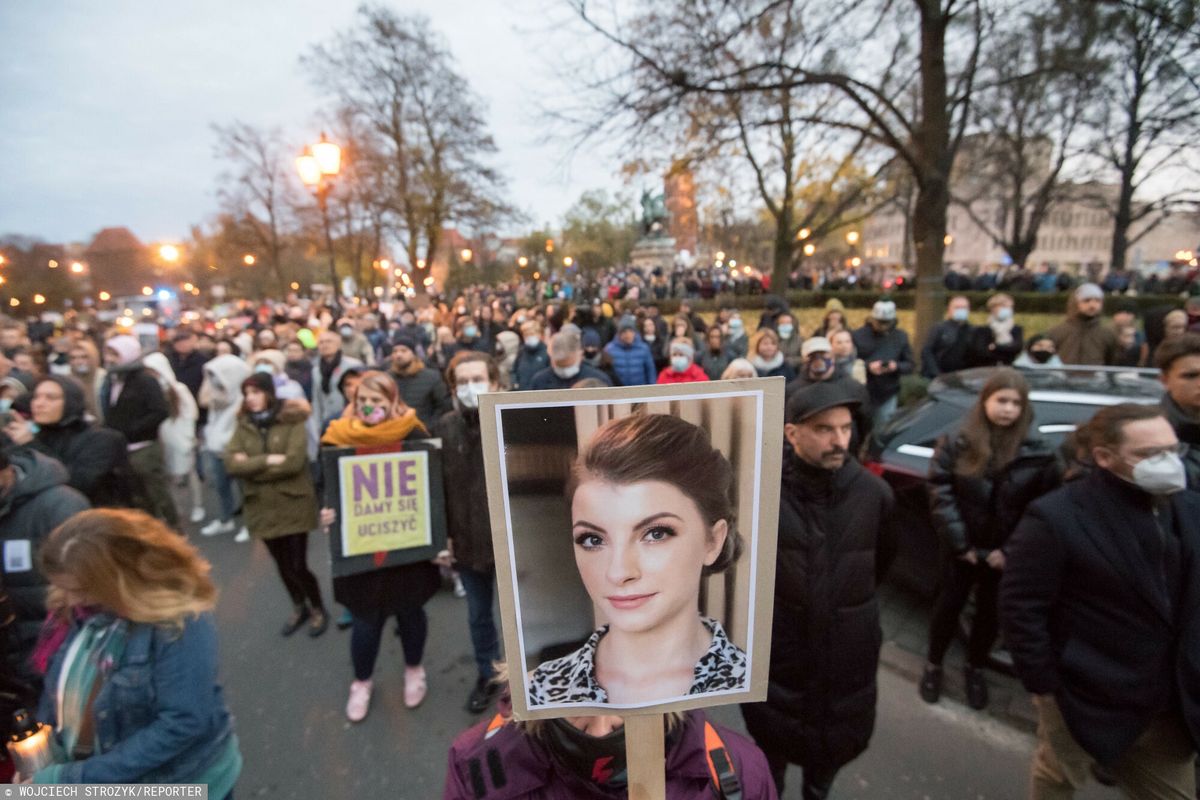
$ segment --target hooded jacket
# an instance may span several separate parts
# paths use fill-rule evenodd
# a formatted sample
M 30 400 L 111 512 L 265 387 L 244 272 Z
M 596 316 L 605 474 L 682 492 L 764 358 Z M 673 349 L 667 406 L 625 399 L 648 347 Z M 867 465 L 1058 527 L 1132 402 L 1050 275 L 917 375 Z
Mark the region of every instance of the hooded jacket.
M 5 654 L 20 676 L 31 677 L 32 673 L 26 661 L 31 653 L 46 615 L 45 596 L 47 581 L 37 568 L 38 551 L 48 534 L 73 515 L 90 507 L 84 495 L 67 485 L 69 477 L 66 467 L 50 457 L 29 448 L 17 448 L 9 451 L 9 462 L 16 472 L 13 487 L 0 498 L 0 535 L 6 554 L 21 554 L 0 561 L 3 572 L 3 584 L 11 599 L 16 617 L 15 630 L 18 644 L 17 651 Z
M 741 706 L 748 730 L 765 751 L 777 753 L 800 765 L 837 768 L 864 752 L 873 732 L 877 691 L 876 675 L 882 637 L 876 588 L 889 567 L 895 549 L 891 521 L 895 504 L 891 487 L 852 459 L 835 471 L 810 466 L 788 449 L 783 462 L 770 675 L 766 702 Z
M 202 399 L 207 401 L 208 414 L 203 434 L 203 449 L 219 455 L 223 453 L 234 432 L 241 403 L 241 384 L 250 374 L 250 369 L 243 360 L 229 353 L 210 360 L 204 367 L 205 378 L 201 393 Z
M 168 402 L 155 374 L 146 369 L 141 359 L 113 367 L 107 373 L 100 395 L 101 411 L 105 425 L 122 433 L 131 446 L 158 440 L 158 428 L 170 415 Z M 113 397 L 114 387 L 118 382 L 120 386 L 114 402 Z
M 138 493 L 139 481 L 129 462 L 126 439 L 117 431 L 97 425 L 86 418 L 86 403 L 83 388 L 73 379 L 56 376 L 49 376 L 43 380 L 55 382 L 63 392 L 63 413 L 59 422 L 41 426 L 33 442 L 34 447 L 64 465 L 69 472 L 67 484 L 85 495 L 93 507 L 131 507 Z
M 155 374 L 167 396 L 173 398 L 174 415 L 165 420 L 159 427 L 159 438 L 164 448 L 164 466 L 171 476 L 187 475 L 195 466 L 196 427 L 199 411 L 190 386 L 178 381 L 166 356 L 158 352 L 147 355 L 143 360 L 144 365 Z M 201 361 L 201 373 L 204 366 Z
M 308 458 L 306 422 L 312 410 L 305 400 L 289 399 L 280 401 L 271 424 L 262 430 L 244 411 L 237 418 L 235 430 L 226 450 L 224 458 L 226 471 L 232 477 L 241 478 L 245 497 L 244 512 L 246 527 L 252 535 L 265 539 L 309 531 L 317 526 L 317 503 Z M 267 457 L 272 454 L 286 456 L 282 464 L 267 465 Z M 238 453 L 247 456 L 242 461 L 235 458 Z
M 627 789 L 614 787 L 610 790 L 582 778 L 560 763 L 537 738 L 525 732 L 518 726 L 498 719 L 477 724 L 458 736 L 450 748 L 444 800 L 616 800 L 627 796 Z M 666 797 L 670 800 L 717 800 L 725 796 L 716 793 L 706 754 L 705 718 L 701 710 L 686 711 L 682 727 L 666 749 Z M 738 776 L 743 800 L 776 800 L 777 796 L 767 763 L 761 752 L 746 738 L 722 726 L 712 725 Z

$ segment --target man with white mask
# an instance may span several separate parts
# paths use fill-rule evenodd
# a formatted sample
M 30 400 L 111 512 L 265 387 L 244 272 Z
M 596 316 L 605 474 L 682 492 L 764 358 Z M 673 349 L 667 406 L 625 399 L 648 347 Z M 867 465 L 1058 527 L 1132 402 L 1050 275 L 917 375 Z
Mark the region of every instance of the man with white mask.
M 549 348 L 551 366 L 541 371 L 534 376 L 528 388 L 534 390 L 563 389 L 568 388 L 585 379 L 596 379 L 606 386 L 611 386 L 612 382 L 605 373 L 583 362 L 583 350 L 579 332 L 577 328 L 562 330 L 551 338 Z
M 1032 766 L 1031 798 L 1069 798 L 1085 783 L 1095 763 L 1107 769 L 1127 797 L 1191 798 L 1197 795 L 1194 764 L 1200 732 L 1200 567 L 1200 494 L 1188 491 L 1178 438 L 1159 406 L 1122 404 L 1104 408 L 1077 432 L 1079 447 L 1096 466 L 1093 471 L 1032 503 L 1004 550 L 1007 562 L 999 591 L 1003 633 L 1019 677 L 1033 696 L 1039 714 L 1038 743 Z
M 454 409 L 443 414 L 434 425 L 433 435 L 442 439 L 442 460 L 448 542 L 467 598 L 468 625 L 478 673 L 477 679 L 465 706 L 470 713 L 480 714 L 487 709 L 500 688 L 492 680 L 495 675 L 494 665 L 500 658 L 500 643 L 493 611 L 495 572 L 479 415 L 479 398 L 484 393 L 500 391 L 498 366 L 489 355 L 473 351 L 463 351 L 454 356 L 445 372 L 445 380 L 454 398 Z

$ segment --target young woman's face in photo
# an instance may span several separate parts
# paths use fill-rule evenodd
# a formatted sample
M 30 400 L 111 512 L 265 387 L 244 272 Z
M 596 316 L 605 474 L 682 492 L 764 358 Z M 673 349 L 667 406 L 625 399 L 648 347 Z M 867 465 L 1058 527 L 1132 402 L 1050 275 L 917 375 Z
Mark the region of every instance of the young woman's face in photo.
M 573 537 L 576 562 L 585 587 L 593 602 L 600 607 L 614 630 L 645 633 L 685 613 L 696 614 L 702 567 L 713 564 L 720 554 L 727 535 L 727 523 L 722 520 L 710 529 L 706 524 L 696 503 L 674 485 L 657 480 L 622 485 L 594 479 L 579 484 L 572 501 Z
M 1014 389 L 1001 389 L 992 393 L 985 402 L 984 410 L 987 418 L 991 424 L 1001 427 L 1008 427 L 1014 424 L 1021 416 L 1023 405 L 1019 392 Z

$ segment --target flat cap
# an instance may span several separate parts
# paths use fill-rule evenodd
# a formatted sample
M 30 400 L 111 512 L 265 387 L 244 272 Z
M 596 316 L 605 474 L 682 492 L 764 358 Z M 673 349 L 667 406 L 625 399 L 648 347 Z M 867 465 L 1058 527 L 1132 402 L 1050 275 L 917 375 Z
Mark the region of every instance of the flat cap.
M 845 406 L 854 410 L 862 404 L 862 396 L 852 381 L 842 380 L 829 380 L 811 384 L 795 392 L 787 401 L 785 412 L 785 422 L 791 424 L 799 423 L 817 414 L 832 408 Z

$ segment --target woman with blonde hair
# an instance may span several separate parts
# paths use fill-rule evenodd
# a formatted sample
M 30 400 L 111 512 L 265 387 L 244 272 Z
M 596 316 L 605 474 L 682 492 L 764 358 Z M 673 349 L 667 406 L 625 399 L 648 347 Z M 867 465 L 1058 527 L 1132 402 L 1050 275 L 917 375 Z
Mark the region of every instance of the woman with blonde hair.
M 243 765 L 237 739 L 217 678 L 217 642 L 213 614 L 217 593 L 209 575 L 211 568 L 194 547 L 159 520 L 140 511 L 99 509 L 81 512 L 67 520 L 48 537 L 40 555 L 42 571 L 51 584 L 46 603 L 51 615 L 33 660 L 40 666 L 49 665 L 38 719 L 53 727 L 57 762 L 30 776 L 35 783 L 174 783 L 207 784 L 211 797 L 229 798 Z
M 429 624 L 423 607 L 440 585 L 439 569 L 431 562 L 420 562 L 335 578 L 333 582 L 335 600 L 349 610 L 352 616 L 351 649 L 354 673 L 345 713 L 352 723 L 362 721 L 368 712 L 373 686 L 372 677 L 387 619 L 393 615 L 396 619 L 406 662 L 404 700 L 406 707 L 414 708 L 422 702 L 427 692 L 426 674 L 422 662 Z M 364 373 L 354 394 L 352 414 L 332 421 L 321 439 L 322 444 L 341 447 L 394 445 L 410 438 L 425 438 L 429 435 L 413 410 L 404 403 L 394 380 L 385 372 L 373 370 Z M 323 508 L 320 515 L 320 524 L 327 530 L 334 523 L 335 509 Z

